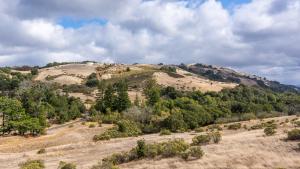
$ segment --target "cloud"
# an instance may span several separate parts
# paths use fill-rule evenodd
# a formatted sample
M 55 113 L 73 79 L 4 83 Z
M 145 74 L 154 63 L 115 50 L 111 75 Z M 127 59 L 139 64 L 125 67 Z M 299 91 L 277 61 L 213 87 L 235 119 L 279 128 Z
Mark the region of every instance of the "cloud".
M 42 1 L 38 0 L 12 0 L 8 1 L 0 1 L 0 65 L 43 64 L 52 61 L 69 61 L 90 60 L 129 63 L 141 62 L 148 63 L 188 63 L 199 62 L 232 67 L 242 71 L 246 71 L 254 73 L 287 83 L 300 84 L 300 80 L 297 75 L 300 69 L 299 47 L 300 41 L 300 0 L 254 0 L 248 3 L 232 5 L 230 11 L 222 6 L 221 2 L 213 0 L 200 1 L 188 0 L 147 0 L 124 0 L 120 1 L 104 0 L 92 0 L 88 1 L 80 0 L 69 1 L 65 0 Z M 61 25 L 59 21 L 66 17 L 86 23 L 76 27 Z M 96 19 L 107 20 L 105 24 L 83 22 Z

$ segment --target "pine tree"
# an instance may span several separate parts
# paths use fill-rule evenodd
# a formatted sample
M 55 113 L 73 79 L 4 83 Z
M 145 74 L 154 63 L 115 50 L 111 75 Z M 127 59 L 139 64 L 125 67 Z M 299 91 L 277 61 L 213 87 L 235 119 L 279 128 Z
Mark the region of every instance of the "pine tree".
M 123 111 L 130 107 L 131 103 L 129 99 L 128 92 L 128 86 L 126 82 L 127 81 L 121 81 L 116 84 L 117 98 L 115 102 L 116 108 L 119 112 Z

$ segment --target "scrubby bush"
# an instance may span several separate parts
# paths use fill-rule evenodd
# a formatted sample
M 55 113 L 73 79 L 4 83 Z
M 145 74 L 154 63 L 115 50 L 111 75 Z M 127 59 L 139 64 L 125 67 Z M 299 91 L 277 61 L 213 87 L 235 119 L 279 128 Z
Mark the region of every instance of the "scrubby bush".
M 91 123 L 90 125 L 89 123 L 89 128 L 95 128 L 97 126 L 93 123 Z
M 199 136 L 195 136 L 192 140 L 192 144 L 193 146 L 204 145 L 209 143 L 211 139 L 210 135 L 197 135 Z
M 257 124 L 252 126 L 251 125 L 250 130 L 255 130 L 264 128 L 263 127 L 263 125 L 261 124 Z
M 212 139 L 214 143 L 219 143 L 220 142 L 222 137 L 220 132 L 218 131 L 214 131 L 210 133 L 209 134 L 210 138 Z
M 197 159 L 201 158 L 204 154 L 203 149 L 202 151 L 201 147 L 197 146 L 198 147 L 191 147 L 190 149 L 190 153 L 191 157 L 195 157 L 193 158 Z
M 93 141 L 97 141 L 106 140 L 110 140 L 110 138 L 111 138 L 109 134 L 99 134 L 101 135 L 96 135 L 93 137 Z
M 275 134 L 276 133 L 275 128 L 271 127 L 266 127 L 264 130 L 265 135 L 267 136 L 271 136 Z
M 166 129 L 162 129 L 160 132 L 161 137 L 163 135 L 171 135 L 171 134 L 170 130 Z
M 288 134 L 287 139 L 290 140 L 300 140 L 300 129 L 294 129 L 290 131 L 288 131 Z
M 181 155 L 181 154 L 186 151 L 191 147 L 182 139 L 174 139 L 176 140 L 171 140 L 167 142 L 150 144 L 146 144 L 144 140 L 141 140 L 137 141 L 137 146 L 132 149 L 128 152 L 116 153 L 103 159 L 101 164 L 92 167 L 92 169 L 110 169 L 115 166 L 120 164 L 129 162 L 135 160 L 145 158 L 153 158 L 157 156 L 166 157 L 172 157 Z M 193 157 L 197 158 L 203 154 L 199 149 L 195 149 L 188 152 L 192 152 Z
M 165 157 L 173 157 L 177 155 L 179 155 L 183 152 L 187 150 L 189 147 L 189 146 L 186 142 L 185 143 L 183 139 L 175 139 L 175 140 L 163 143 L 162 146 L 162 156 Z
M 76 169 L 76 165 L 72 163 L 68 163 L 61 161 L 60 161 L 58 169 Z
M 46 149 L 45 148 L 41 148 L 43 149 L 38 150 L 37 154 L 42 154 L 46 153 Z
M 228 129 L 231 130 L 237 130 L 241 128 L 241 123 L 236 123 L 228 125 Z
M 294 126 L 296 127 L 300 127 L 300 121 L 297 121 L 293 122 Z
M 208 129 L 212 131 L 215 130 L 222 131 L 223 130 L 221 126 L 218 124 L 212 124 L 214 125 L 210 125 L 209 124 Z
M 185 160 L 189 160 L 189 157 L 191 157 L 195 159 L 197 159 L 201 158 L 204 154 L 203 149 L 202 151 L 201 147 L 197 146 L 194 146 L 184 152 L 182 153 L 181 154 L 181 158 Z
M 29 160 L 25 162 L 20 164 L 19 167 L 20 165 L 20 169 L 43 169 L 45 168 L 44 161 L 40 160 Z
M 195 129 L 195 132 L 199 133 L 204 132 L 204 129 L 201 127 L 199 127 Z
M 142 134 L 142 132 L 140 128 L 135 122 L 128 120 L 120 120 L 117 124 L 117 126 L 111 129 L 107 130 L 103 133 L 99 135 L 95 135 L 93 138 L 94 141 L 107 140 L 108 140 L 111 138 L 128 137 L 137 136 L 141 134 Z
M 116 112 L 109 112 L 105 114 L 103 114 L 101 115 L 101 119 L 103 123 L 110 124 L 117 123 L 120 119 L 121 121 L 121 114 Z

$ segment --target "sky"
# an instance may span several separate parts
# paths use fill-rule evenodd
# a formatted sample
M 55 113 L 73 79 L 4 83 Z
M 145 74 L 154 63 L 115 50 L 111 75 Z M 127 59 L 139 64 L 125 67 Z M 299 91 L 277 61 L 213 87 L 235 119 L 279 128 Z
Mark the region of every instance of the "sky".
M 162 63 L 176 64 L 183 63 L 205 63 L 233 68 L 239 71 L 255 74 L 285 83 L 300 85 L 300 0 L 87 0 L 0 0 L 0 66 L 31 65 L 44 65 L 50 62 L 77 61 L 90 60 L 113 63 Z

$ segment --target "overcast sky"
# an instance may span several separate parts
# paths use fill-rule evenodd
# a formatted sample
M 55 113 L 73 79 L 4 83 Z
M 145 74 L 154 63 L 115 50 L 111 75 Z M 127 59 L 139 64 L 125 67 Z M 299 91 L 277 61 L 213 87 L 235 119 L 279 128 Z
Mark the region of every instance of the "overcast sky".
M 289 84 L 300 84 L 300 0 L 182 0 L 52 0 L 0 0 L 0 66 L 13 65 L 42 65 L 54 61 L 70 61 L 93 60 L 104 62 L 131 63 L 204 63 L 230 67 L 241 71 L 253 73 Z

